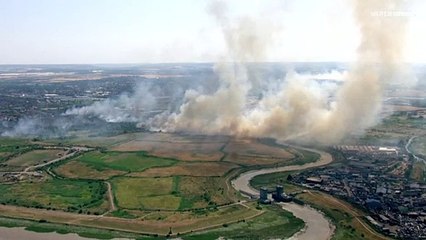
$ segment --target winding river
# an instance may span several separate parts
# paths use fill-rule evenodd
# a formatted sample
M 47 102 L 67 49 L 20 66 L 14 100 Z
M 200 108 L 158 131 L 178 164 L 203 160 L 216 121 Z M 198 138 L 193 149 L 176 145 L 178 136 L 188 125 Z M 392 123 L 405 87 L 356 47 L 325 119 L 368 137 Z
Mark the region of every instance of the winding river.
M 303 206 L 293 203 L 282 203 L 282 208 L 293 213 L 293 215 L 301 219 L 305 222 L 305 228 L 294 235 L 291 239 L 298 240 L 310 240 L 314 239 L 319 240 L 327 240 L 331 238 L 335 227 L 318 211 L 308 206 Z M 270 173 L 290 171 L 301 170 L 322 166 L 332 162 L 332 158 L 330 154 L 319 150 L 301 147 L 289 146 L 294 148 L 314 152 L 320 154 L 320 158 L 318 161 L 301 165 L 292 165 L 288 166 L 255 170 L 245 172 L 232 181 L 232 186 L 237 190 L 246 195 L 259 195 L 258 191 L 250 186 L 250 180 L 256 176 Z

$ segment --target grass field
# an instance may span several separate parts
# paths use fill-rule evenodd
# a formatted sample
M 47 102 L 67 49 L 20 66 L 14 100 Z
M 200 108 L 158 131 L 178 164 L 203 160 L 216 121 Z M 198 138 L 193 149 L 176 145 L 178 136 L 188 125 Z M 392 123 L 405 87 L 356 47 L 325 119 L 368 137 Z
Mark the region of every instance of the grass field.
M 214 227 L 226 232 L 226 236 L 234 238 L 240 235 L 245 239 L 249 236 L 290 236 L 304 225 L 288 213 L 271 208 L 260 210 L 256 209 L 256 203 L 236 203 L 238 195 L 226 180 L 243 165 L 251 166 L 255 165 L 283 163 L 291 163 L 302 160 L 294 157 L 298 155 L 281 146 L 272 146 L 262 143 L 257 140 L 231 141 L 229 146 L 229 138 L 223 137 L 189 136 L 175 134 L 153 133 L 138 133 L 102 138 L 84 140 L 92 146 L 107 146 L 107 150 L 86 152 L 82 155 L 51 166 L 51 170 L 59 177 L 39 182 L 24 182 L 8 185 L 0 185 L 0 202 L 8 205 L 0 205 L 2 216 L 19 216 L 32 219 L 45 219 L 49 221 L 129 231 L 167 234 L 169 227 L 173 227 L 173 233 L 188 233 Z M 116 209 L 108 212 L 105 216 L 95 216 L 106 212 L 112 208 L 109 204 L 106 184 L 100 180 L 107 180 L 112 186 L 112 191 Z M 208 231 L 198 236 L 190 236 L 189 239 L 208 239 L 220 232 Z M 44 231 L 51 231 L 48 226 L 33 226 L 31 230 Z M 239 158 L 232 159 L 236 163 L 228 162 L 232 153 Z M 243 231 L 248 225 L 253 230 L 248 233 Z M 19 166 L 29 161 L 19 159 Z M 74 142 L 80 144 L 77 138 L 63 144 Z M 108 234 L 101 233 L 98 237 L 107 238 Z M 34 208 L 18 208 L 14 206 L 25 206 Z M 44 209 L 52 209 L 64 211 L 48 211 Z M 37 154 L 30 157 L 41 159 Z M 228 153 L 228 159 L 222 158 Z M 308 154 L 301 154 L 308 159 Z
M 179 208 L 181 202 L 181 198 L 177 196 L 168 194 L 170 195 L 152 196 L 144 197 L 140 199 L 140 201 L 143 207 L 147 209 L 160 209 L 175 210 Z
M 90 165 L 89 164 L 77 161 L 70 161 L 62 165 L 61 165 L 54 169 L 55 173 L 63 177 L 74 179 L 98 179 L 105 180 L 118 175 L 123 175 L 128 172 L 117 170 L 111 169 L 107 169 L 99 170 Z
M 227 191 L 226 184 L 224 179 L 220 177 L 188 177 L 184 176 L 179 178 L 178 195 L 182 197 L 182 200 L 179 208 L 182 209 L 196 208 L 200 208 L 214 205 L 218 205 L 228 203 L 233 201 L 228 197 Z
M 129 209 L 178 209 L 180 202 L 180 198 L 173 195 L 171 193 L 173 189 L 173 183 L 174 179 L 172 177 L 160 178 L 143 178 L 123 177 L 119 177 L 112 180 L 114 194 L 119 207 Z M 164 206 L 166 202 L 168 205 Z
M 113 233 L 116 231 L 125 231 L 137 233 L 159 234 L 166 235 L 169 231 L 171 226 L 174 234 L 181 233 L 181 234 L 213 227 L 218 227 L 235 222 L 240 222 L 245 219 L 247 220 L 257 216 L 263 212 L 256 209 L 254 203 L 246 203 L 246 205 L 240 204 L 219 208 L 214 211 L 199 210 L 195 211 L 180 212 L 176 211 L 158 211 L 146 212 L 142 218 L 135 219 L 131 218 L 103 217 L 98 216 L 54 211 L 47 211 L 42 209 L 26 208 L 0 205 L 0 215 L 7 217 L 21 217 L 38 221 L 42 219 L 46 222 L 36 226 L 33 230 L 47 231 L 45 229 L 52 229 L 49 224 L 53 222 L 67 224 L 63 227 L 79 228 L 79 226 L 92 227 L 96 227 L 101 234 L 97 235 L 95 230 L 90 237 L 106 236 L 107 232 Z M 64 232 L 66 230 L 56 224 L 52 224 L 54 228 Z M 125 233 L 117 236 L 130 236 Z M 155 239 L 166 239 L 164 236 Z M 10 227 L 15 226 L 10 223 Z M 81 230 L 73 230 L 79 232 Z
M 10 138 L 4 137 L 0 137 L 0 162 L 10 159 L 10 158 L 20 154 L 24 153 L 33 149 L 36 145 L 32 144 L 30 140 L 24 139 Z
M 169 158 L 173 158 L 185 161 L 217 161 L 224 155 L 219 151 L 223 144 L 224 143 L 209 142 L 205 143 L 187 142 L 189 141 L 181 142 L 173 142 L 169 140 L 164 142 L 146 141 L 135 140 L 130 142 L 124 143 L 111 149 L 117 151 L 145 151 L 153 155 L 161 157 Z
M 304 227 L 304 222 L 301 220 L 296 218 L 290 213 L 283 210 L 277 206 L 266 206 L 267 211 L 263 214 L 253 219 L 232 224 L 224 224 L 221 228 L 194 234 L 182 238 L 190 240 L 194 239 L 201 240 L 211 240 L 223 238 L 226 239 L 281 239 L 290 237 Z
M 23 170 L 25 167 L 38 164 L 52 160 L 57 158 L 65 154 L 65 151 L 61 150 L 32 150 L 34 151 L 27 152 L 21 155 L 15 157 L 3 163 L 7 165 L 7 168 L 12 168 L 15 170 Z
M 153 167 L 166 166 L 170 166 L 176 163 L 177 161 L 172 159 L 168 159 L 150 156 L 147 155 L 143 152 L 90 152 L 83 155 L 76 160 L 91 166 L 97 170 L 101 171 L 107 169 L 112 169 L 116 170 L 133 172 L 136 171 L 142 171 L 149 168 Z
M 272 188 L 278 185 L 283 185 L 287 184 L 287 177 L 294 172 L 276 172 L 278 173 L 267 174 L 255 176 L 250 182 L 250 185 L 257 189 L 263 186 Z M 316 161 L 320 156 L 318 153 L 298 149 L 297 151 L 293 149 L 296 158 L 289 161 L 285 164 L 294 165 L 301 165 L 307 163 Z M 288 185 L 288 187 L 292 188 L 292 185 Z M 285 190 L 288 191 L 288 189 Z
M 232 202 L 228 197 L 225 180 L 220 177 L 199 177 L 177 176 L 175 177 L 150 178 L 122 177 L 117 177 L 112 180 L 114 193 L 119 207 L 127 209 L 167 209 L 169 210 L 201 208 L 219 205 Z
M 157 239 L 157 238 L 141 236 L 140 234 L 122 232 L 93 228 L 60 224 L 50 223 L 43 223 L 38 221 L 34 221 L 18 219 L 10 218 L 0 217 L 0 226 L 11 228 L 16 227 L 25 227 L 25 229 L 29 231 L 40 232 L 56 232 L 60 234 L 75 233 L 82 237 L 98 239 L 126 238 L 133 239 L 142 239 L 146 240 L 153 239 Z
M 218 161 L 223 157 L 223 153 L 220 151 L 224 144 L 228 141 L 228 137 L 214 136 L 201 136 L 187 135 L 163 133 L 145 133 L 134 139 L 134 140 L 115 145 L 111 150 L 118 151 L 145 151 L 152 155 L 160 157 L 177 159 L 185 161 Z
M 142 172 L 135 172 L 128 175 L 131 176 L 154 177 L 175 176 L 222 176 L 229 171 L 234 168 L 240 167 L 239 166 L 231 163 L 223 162 L 182 162 L 170 167 L 154 167 L 146 170 Z
M 282 163 L 294 157 L 294 155 L 288 151 L 283 147 L 278 146 L 272 146 L 261 143 L 256 140 L 250 139 L 252 140 L 246 140 L 232 141 L 228 144 L 224 150 L 227 154 L 225 161 L 248 166 L 255 165 L 268 165 Z
M 267 174 L 255 176 L 250 182 L 250 185 L 257 189 L 259 189 L 264 186 L 266 187 L 270 187 L 271 188 L 276 186 L 277 185 L 282 185 L 286 183 L 287 183 L 287 177 L 293 173 L 291 172 L 276 172 L 278 173 Z M 287 192 L 287 189 L 284 190 Z
M 87 211 L 100 205 L 104 202 L 105 187 L 102 183 L 96 182 L 69 180 L 52 179 L 44 182 L 25 182 L 13 184 L 4 184 L 0 185 L 0 202 L 7 204 L 50 209 L 57 209 L 69 211 Z

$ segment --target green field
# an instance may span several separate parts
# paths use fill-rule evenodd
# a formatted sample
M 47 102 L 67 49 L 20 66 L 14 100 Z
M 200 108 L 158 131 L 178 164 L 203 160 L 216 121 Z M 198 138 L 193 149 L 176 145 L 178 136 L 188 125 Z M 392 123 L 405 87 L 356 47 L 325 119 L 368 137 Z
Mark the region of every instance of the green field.
M 216 229 L 189 236 L 180 234 L 183 239 L 215 239 L 220 236 L 232 238 L 249 239 L 269 238 L 290 236 L 305 225 L 289 213 L 274 207 L 266 207 L 262 210 L 256 209 L 256 202 L 237 203 L 238 193 L 227 183 L 238 170 L 224 176 L 212 176 L 198 173 L 215 171 L 211 163 L 203 163 L 196 161 L 193 165 L 198 167 L 179 168 L 179 160 L 153 156 L 146 152 L 125 152 L 111 151 L 107 148 L 96 148 L 96 150 L 53 164 L 43 169 L 44 177 L 37 180 L 22 179 L 13 184 L 0 184 L 0 204 L 74 212 L 79 214 L 70 214 L 65 221 L 61 220 L 63 224 L 75 224 L 96 227 L 105 227 L 117 230 L 127 230 L 163 234 L 169 232 L 169 225 L 173 224 L 175 233 L 189 233 L 214 226 Z M 11 162 L 18 166 L 23 167 L 36 164 L 57 156 L 58 152 L 40 150 L 40 146 L 28 142 L 28 146 L 20 144 L 15 152 L 13 144 L 4 147 L 0 157 L 16 152 L 21 156 L 8 159 L 4 163 Z M 56 222 L 56 212 L 30 209 L 43 216 L 43 223 L 30 224 L 29 230 L 44 232 L 53 231 L 53 227 L 44 221 Z M 316 160 L 318 156 L 312 152 L 294 151 L 295 157 L 284 164 L 302 164 Z M 111 235 L 106 231 L 84 232 L 81 234 L 88 237 L 107 238 L 118 235 Z M 16 215 L 25 217 L 28 209 L 9 207 L 4 210 L 3 216 L 15 217 L 15 209 L 22 209 L 22 214 Z M 160 173 L 166 168 L 170 175 L 163 177 L 153 174 L 147 176 L 142 174 L 152 167 Z M 112 145 L 127 141 L 125 136 L 107 138 Z M 109 200 L 108 185 L 105 181 L 111 184 L 115 208 L 113 212 Z M 109 217 L 86 216 L 81 214 L 105 214 Z M 66 233 L 68 228 L 57 227 L 58 231 Z M 93 141 L 101 143 L 102 138 Z M 234 165 L 236 170 L 239 165 Z M 249 152 L 253 155 L 257 152 Z
M 183 176 L 179 178 L 179 185 L 176 194 L 182 197 L 182 200 L 179 208 L 182 209 L 198 208 L 202 208 L 211 206 L 220 205 L 232 202 L 228 197 L 226 190 L 226 184 L 224 179 L 220 177 L 193 177 Z
M 118 175 L 123 175 L 128 173 L 128 172 L 112 169 L 107 169 L 99 170 L 88 164 L 82 162 L 76 161 L 69 161 L 57 167 L 52 170 L 58 175 L 65 178 L 78 179 L 82 179 L 105 180 Z
M 280 164 L 281 166 L 288 165 L 302 165 L 313 162 L 317 161 L 320 157 L 320 154 L 314 152 L 298 149 L 294 149 L 289 151 L 289 152 L 293 153 L 296 157 L 292 159 L 285 162 L 285 164 Z
M 36 148 L 37 146 L 33 144 L 31 144 L 29 140 L 24 139 L 20 139 L 10 138 L 0 137 L 0 163 L 20 154 L 24 153 Z
M 76 160 L 87 164 L 93 167 L 98 170 L 111 169 L 133 172 L 142 171 L 149 168 L 154 167 L 170 166 L 176 163 L 176 160 L 156 157 L 151 156 L 147 155 L 143 152 L 98 152 L 90 152 L 85 154 Z
M 173 210 L 182 209 L 202 208 L 215 206 L 232 202 L 227 196 L 224 179 L 219 177 L 197 177 L 177 176 L 175 177 L 149 178 L 123 177 L 117 177 L 112 179 L 113 189 L 117 203 L 119 207 L 127 209 L 166 209 Z
M 220 228 L 209 231 L 198 233 L 182 237 L 186 240 L 213 240 L 222 237 L 226 239 L 281 239 L 290 237 L 304 227 L 304 222 L 301 220 L 296 218 L 290 213 L 281 209 L 279 206 L 268 206 L 265 207 L 267 211 L 263 214 L 253 219 L 232 224 L 225 224 Z
M 44 182 L 24 182 L 12 184 L 0 184 L 0 202 L 6 204 L 40 208 L 53 209 L 78 212 L 84 212 L 92 208 L 96 208 L 104 202 L 104 195 L 106 190 L 104 184 L 97 182 L 92 182 L 71 180 L 52 179 Z
M 294 174 L 291 172 L 279 172 L 275 173 L 260 175 L 256 176 L 250 180 L 250 185 L 257 189 L 259 189 L 262 187 L 267 187 L 272 188 L 276 186 L 277 185 L 283 185 L 288 183 L 287 178 L 289 175 Z
M 32 150 L 34 151 L 27 152 L 21 155 L 19 155 L 5 162 L 4 164 L 7 164 L 7 168 L 20 169 L 22 169 L 28 166 L 34 165 L 49 161 L 58 158 L 60 153 L 64 153 L 64 151 L 62 150 Z
M 173 183 L 174 179 L 172 177 L 158 178 L 143 178 L 123 177 L 119 177 L 112 180 L 113 188 L 116 200 L 119 207 L 129 209 L 178 209 L 180 202 L 180 198 L 171 194 L 173 187 Z

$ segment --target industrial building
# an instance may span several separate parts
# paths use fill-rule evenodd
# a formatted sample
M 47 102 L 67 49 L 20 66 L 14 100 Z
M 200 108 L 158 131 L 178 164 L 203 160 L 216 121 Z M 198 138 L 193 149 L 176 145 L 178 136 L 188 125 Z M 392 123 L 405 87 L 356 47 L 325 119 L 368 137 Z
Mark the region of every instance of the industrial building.
M 261 189 L 260 187 L 260 195 L 259 202 L 263 204 L 270 204 L 272 200 L 268 199 L 268 189 L 266 187 L 262 187 Z
M 289 202 L 293 199 L 291 197 L 286 194 L 285 194 L 283 186 L 279 185 L 276 186 L 276 191 L 272 194 L 272 198 L 276 201 L 279 202 Z
M 272 192 L 272 199 L 277 202 L 289 202 L 293 199 L 285 193 L 284 190 L 283 186 L 279 185 L 277 185 L 275 189 L 276 190 Z M 269 200 L 268 197 L 268 190 L 266 187 L 262 187 L 260 190 L 260 195 L 259 202 L 263 204 L 270 204 L 271 202 L 270 198 Z

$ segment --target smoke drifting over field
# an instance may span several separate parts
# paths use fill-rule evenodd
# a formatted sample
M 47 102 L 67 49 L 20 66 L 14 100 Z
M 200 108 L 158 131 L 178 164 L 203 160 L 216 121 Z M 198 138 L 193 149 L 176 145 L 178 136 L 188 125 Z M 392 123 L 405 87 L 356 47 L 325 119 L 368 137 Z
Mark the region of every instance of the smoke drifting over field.
M 104 101 L 97 102 L 92 105 L 79 108 L 71 109 L 66 112 L 66 115 L 95 115 L 108 122 L 130 122 L 139 121 L 156 108 L 156 100 L 152 93 L 153 89 L 147 84 L 139 84 L 136 88 L 133 94 L 123 94 L 116 99 L 108 99 Z
M 138 110 L 140 104 L 145 110 L 156 104 L 147 88 L 142 88 L 133 95 L 127 95 L 115 100 L 110 100 L 79 109 L 70 110 L 67 114 L 94 114 L 106 120 L 137 121 L 154 129 L 169 131 L 181 131 L 205 134 L 228 134 L 237 136 L 272 137 L 277 139 L 326 144 L 335 143 L 351 133 L 359 133 L 376 123 L 381 108 L 383 89 L 386 83 L 397 78 L 401 69 L 400 61 L 404 44 L 406 18 L 399 16 L 375 16 L 374 11 L 396 11 L 402 8 L 402 1 L 392 0 L 383 0 L 369 1 L 359 0 L 354 2 L 354 17 L 361 33 L 361 39 L 357 54 L 357 60 L 348 72 L 345 72 L 342 86 L 338 88 L 330 88 L 308 79 L 304 76 L 290 70 L 282 81 L 277 81 L 273 84 L 265 86 L 264 80 L 248 67 L 248 62 L 259 62 L 264 60 L 268 52 L 268 47 L 275 41 L 274 36 L 283 28 L 272 22 L 245 17 L 235 20 L 228 16 L 224 2 L 214 1 L 208 8 L 208 12 L 214 17 L 221 28 L 228 51 L 222 62 L 216 63 L 215 70 L 219 77 L 219 86 L 216 91 L 207 94 L 199 90 L 189 89 L 184 94 L 183 104 L 174 111 L 167 111 L 146 119 L 136 111 L 127 116 L 113 110 L 119 105 Z M 251 95 L 252 91 L 262 91 L 256 97 L 254 103 Z

